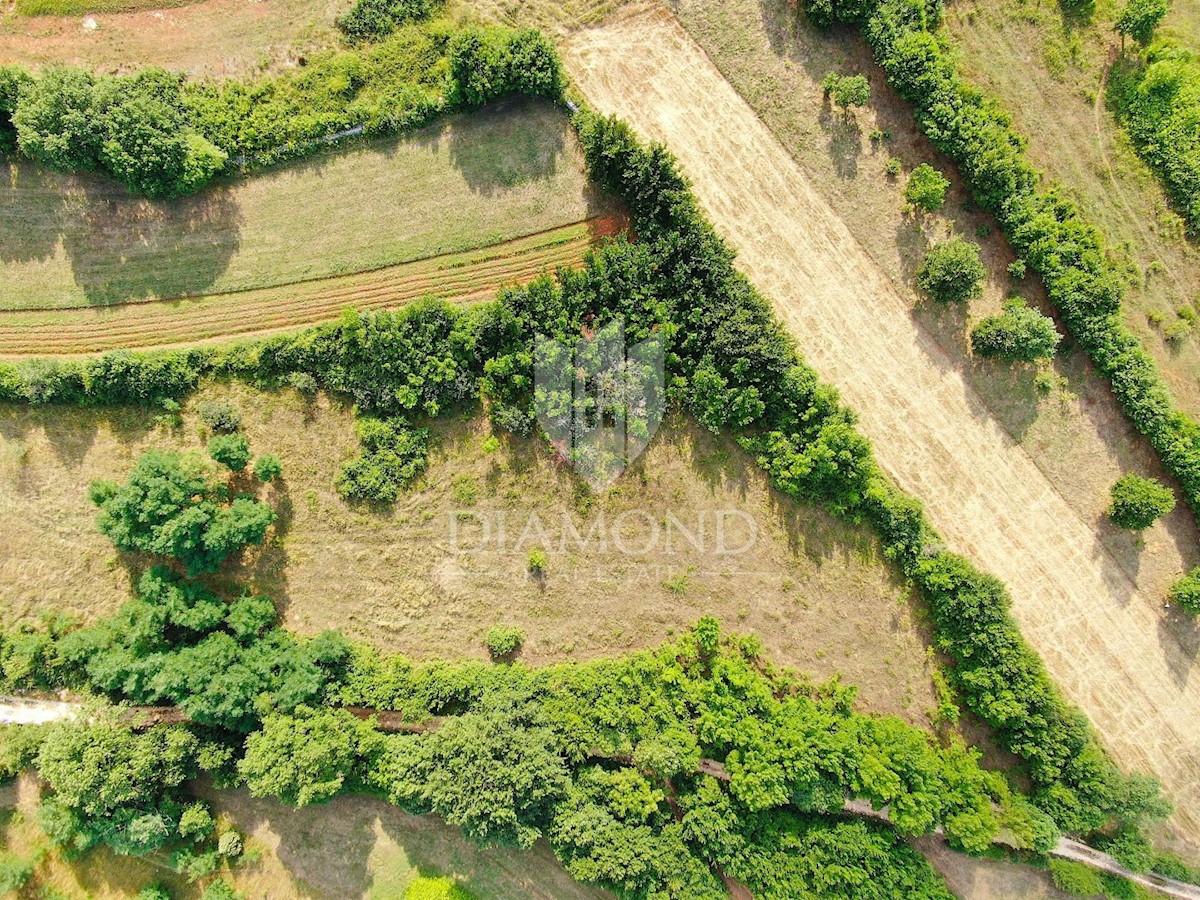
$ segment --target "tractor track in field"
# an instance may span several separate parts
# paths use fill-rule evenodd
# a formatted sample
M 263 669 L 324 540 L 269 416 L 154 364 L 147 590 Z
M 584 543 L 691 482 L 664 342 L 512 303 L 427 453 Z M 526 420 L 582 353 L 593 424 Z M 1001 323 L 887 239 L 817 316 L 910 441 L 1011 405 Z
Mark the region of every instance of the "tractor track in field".
M 443 255 L 369 271 L 275 287 L 196 297 L 77 309 L 0 311 L 0 358 L 83 355 L 119 349 L 158 349 L 283 332 L 335 319 L 345 308 L 372 309 L 395 307 L 429 296 L 462 303 L 488 298 L 507 285 L 526 282 L 558 268 L 578 266 L 593 243 L 621 232 L 625 222 L 618 216 L 604 216 L 471 251 Z
M 679 159 L 705 212 L 738 254 L 737 265 L 768 297 L 809 363 L 843 395 L 856 412 L 882 466 L 901 488 L 919 497 L 949 546 L 999 576 L 1012 592 L 1014 616 L 1066 695 L 1088 713 L 1103 742 L 1123 767 L 1158 775 L 1178 810 L 1171 823 L 1185 841 L 1200 843 L 1200 692 L 1192 676 L 1200 673 L 1200 663 L 1178 639 L 1161 631 L 1154 598 L 1146 597 L 1097 537 L 1094 523 L 1083 520 L 990 411 L 944 350 L 913 316 L 907 299 L 871 258 L 785 149 L 666 9 L 622 17 L 574 35 L 564 55 L 574 83 L 601 112 L 618 114 L 648 138 L 664 142 Z

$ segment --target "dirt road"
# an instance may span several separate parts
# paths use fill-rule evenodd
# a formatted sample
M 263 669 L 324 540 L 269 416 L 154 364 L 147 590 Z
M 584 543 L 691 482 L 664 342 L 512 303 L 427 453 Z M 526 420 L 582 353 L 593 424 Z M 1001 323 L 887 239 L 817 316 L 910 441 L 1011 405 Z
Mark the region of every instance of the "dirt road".
M 907 302 L 814 189 L 786 151 L 668 12 L 653 10 L 577 34 L 567 47 L 567 68 L 588 99 L 602 111 L 620 114 L 648 138 L 664 141 L 679 158 L 708 216 L 739 253 L 739 266 L 772 301 L 810 363 L 840 391 L 857 413 L 883 467 L 903 488 L 924 500 L 930 517 L 951 545 L 1000 577 L 1012 589 L 1015 615 L 1066 693 L 1090 714 L 1107 746 L 1124 767 L 1156 773 L 1180 810 L 1172 821 L 1183 838 L 1200 847 L 1200 688 L 1193 680 L 1200 665 L 1175 639 L 1160 633 L 1152 599 L 1139 596 L 1132 581 L 1102 547 L 1091 523 L 1082 521 L 993 417 L 932 337 L 915 322 Z

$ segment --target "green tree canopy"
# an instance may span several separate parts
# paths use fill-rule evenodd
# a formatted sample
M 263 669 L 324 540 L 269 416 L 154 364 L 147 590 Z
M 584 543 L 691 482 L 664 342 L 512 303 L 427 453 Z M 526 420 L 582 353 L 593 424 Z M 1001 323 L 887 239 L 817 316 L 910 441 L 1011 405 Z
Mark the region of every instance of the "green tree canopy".
M 1127 474 L 1116 480 L 1111 491 L 1111 501 L 1108 511 L 1109 519 L 1119 527 L 1132 530 L 1143 530 L 1153 524 L 1157 519 L 1171 511 L 1175 505 L 1175 497 L 1171 490 L 1156 479 Z
M 977 355 L 1029 362 L 1053 356 L 1061 339 L 1052 319 L 1031 308 L 1023 299 L 1014 298 L 1005 302 L 1003 313 L 985 318 L 979 322 L 971 332 L 972 348 Z
M 980 258 L 979 248 L 976 244 L 956 238 L 934 246 L 929 250 L 917 275 L 917 286 L 931 298 L 939 302 L 962 302 L 974 299 L 981 295 L 983 282 L 986 272 Z

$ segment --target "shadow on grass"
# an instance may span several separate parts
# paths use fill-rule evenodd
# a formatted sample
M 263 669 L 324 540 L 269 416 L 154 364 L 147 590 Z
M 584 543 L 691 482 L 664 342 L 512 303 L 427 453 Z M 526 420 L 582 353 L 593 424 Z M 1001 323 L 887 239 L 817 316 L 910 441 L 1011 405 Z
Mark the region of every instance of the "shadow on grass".
M 153 297 L 173 297 L 205 292 L 223 273 L 240 247 L 241 216 L 235 195 L 229 184 L 217 184 L 198 194 L 171 201 L 153 201 L 131 194 L 123 186 L 95 175 L 62 175 L 28 161 L 0 160 L 0 263 L 21 265 L 49 261 L 61 252 L 68 258 L 76 285 L 81 289 L 89 304 L 100 306 Z M 54 305 L 53 298 L 19 297 L 24 308 Z M 29 278 L 31 292 L 37 290 L 36 270 Z

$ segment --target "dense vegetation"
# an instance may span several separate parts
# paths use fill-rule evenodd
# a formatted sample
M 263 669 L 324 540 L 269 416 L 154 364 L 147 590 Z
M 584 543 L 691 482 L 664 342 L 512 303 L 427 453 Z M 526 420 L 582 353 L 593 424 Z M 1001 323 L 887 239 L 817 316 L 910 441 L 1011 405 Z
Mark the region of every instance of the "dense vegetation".
M 986 273 L 980 257 L 979 245 L 957 238 L 936 245 L 929 250 L 916 277 L 918 288 L 933 300 L 946 303 L 971 301 L 982 295 L 983 280 Z
M 1083 834 L 1164 814 L 1163 803 L 1150 779 L 1122 777 L 1098 745 L 1083 715 L 1063 700 L 1009 614 L 1009 597 L 1000 582 L 944 548 L 915 500 L 898 493 L 881 474 L 850 412 L 797 356 L 794 346 L 764 300 L 733 267 L 732 255 L 700 215 L 688 186 L 664 147 L 643 147 L 623 124 L 584 112 L 577 119 L 590 171 L 597 180 L 628 202 L 639 243 L 615 242 L 593 253 L 584 269 L 504 291 L 497 302 L 463 311 L 431 302 L 392 314 L 354 315 L 304 333 L 244 345 L 147 355 L 119 354 L 84 360 L 0 365 L 0 398 L 26 402 L 126 403 L 186 395 L 202 375 L 231 375 L 280 384 L 305 373 L 324 388 L 353 398 L 363 413 L 384 417 L 429 415 L 481 396 L 496 427 L 527 431 L 533 426 L 533 339 L 539 332 L 568 342 L 588 323 L 622 316 L 631 346 L 654 334 L 666 343 L 667 393 L 713 428 L 733 428 L 782 491 L 872 524 L 890 555 L 919 588 L 930 607 L 938 645 L 951 658 L 950 679 L 970 708 L 994 728 L 1000 744 L 1026 762 L 1035 801 L 1066 830 Z
M 1005 302 L 1002 313 L 984 318 L 972 329 L 971 336 L 972 349 L 975 354 L 986 357 L 997 357 L 1008 360 L 1030 362 L 1053 356 L 1061 339 L 1051 319 L 1030 307 L 1022 298 L 1011 298 Z
M 441 113 L 519 92 L 557 98 L 562 88 L 558 59 L 551 45 L 537 32 L 496 28 L 460 28 L 445 20 L 404 24 L 410 17 L 399 17 L 381 41 L 315 55 L 295 70 L 248 80 L 230 79 L 194 81 L 154 68 L 128 76 L 100 76 L 56 65 L 35 76 L 16 69 L 0 67 L 0 145 L 14 143 L 27 156 L 63 171 L 100 171 L 151 197 L 171 197 L 196 191 L 220 172 L 239 167 L 268 165 L 311 153 L 336 135 L 390 133 L 423 125 Z M 395 2 L 352 10 L 357 21 L 389 14 L 407 6 Z
M 90 626 L 11 631 L 0 643 L 3 688 L 69 688 L 133 705 L 168 704 L 186 716 L 161 718 L 162 710 L 100 711 L 30 732 L 1 733 L 8 773 L 32 764 L 51 789 L 40 819 L 54 843 L 76 851 L 101 843 L 122 854 L 170 851 L 178 867 L 201 877 L 214 871 L 216 856 L 240 851 L 240 838 L 215 837 L 211 812 L 187 795 L 187 782 L 206 772 L 222 784 L 246 783 L 251 793 L 302 806 L 351 790 L 373 792 L 415 813 L 436 813 L 478 842 L 526 847 L 547 838 L 572 875 L 631 897 L 715 898 L 727 896 L 717 871 L 729 872 L 763 897 L 859 897 L 866 882 L 878 896 L 949 898 L 930 868 L 897 837 L 942 828 L 955 845 L 982 852 L 1004 826 L 1042 852 L 1056 839 L 1057 830 L 956 739 L 945 744 L 894 717 L 866 717 L 853 712 L 854 690 L 834 682 L 819 688 L 761 661 L 755 640 L 723 637 L 717 622 L 707 618 L 674 643 L 619 659 L 530 670 L 518 665 L 413 663 L 348 643 L 334 632 L 301 641 L 279 628 L 273 603 L 248 594 L 228 600 L 180 573 L 188 558 L 168 556 L 141 577 L 136 595 L 113 616 Z M 888 810 L 895 833 L 870 824 L 828 821 L 851 796 Z M 152 450 L 137 463 L 127 485 L 141 480 Z M 152 494 L 141 500 L 153 520 L 160 504 Z M 346 708 L 374 711 L 365 721 Z
M 805 0 L 806 13 L 819 25 L 839 21 L 858 26 L 895 90 L 915 107 L 916 121 L 937 148 L 955 162 L 979 206 L 995 214 L 1021 260 L 1041 276 L 1049 296 L 1074 339 L 1084 349 L 1111 384 L 1115 394 L 1134 426 L 1151 441 L 1167 469 L 1182 483 L 1186 503 L 1200 513 L 1200 425 L 1176 407 L 1155 362 L 1120 318 L 1125 283 L 1107 258 L 1100 233 L 1084 219 L 1076 205 L 1056 191 L 1039 191 L 1039 176 L 1026 157 L 1024 141 L 997 102 L 963 80 L 958 73 L 947 37 L 939 33 L 940 3 L 923 0 Z
M 1200 61 L 1193 51 L 1167 43 L 1156 43 L 1142 53 L 1139 62 L 1115 69 L 1108 91 L 1121 122 L 1128 132 L 1136 149 L 1162 180 L 1173 202 L 1193 235 L 1200 234 Z

